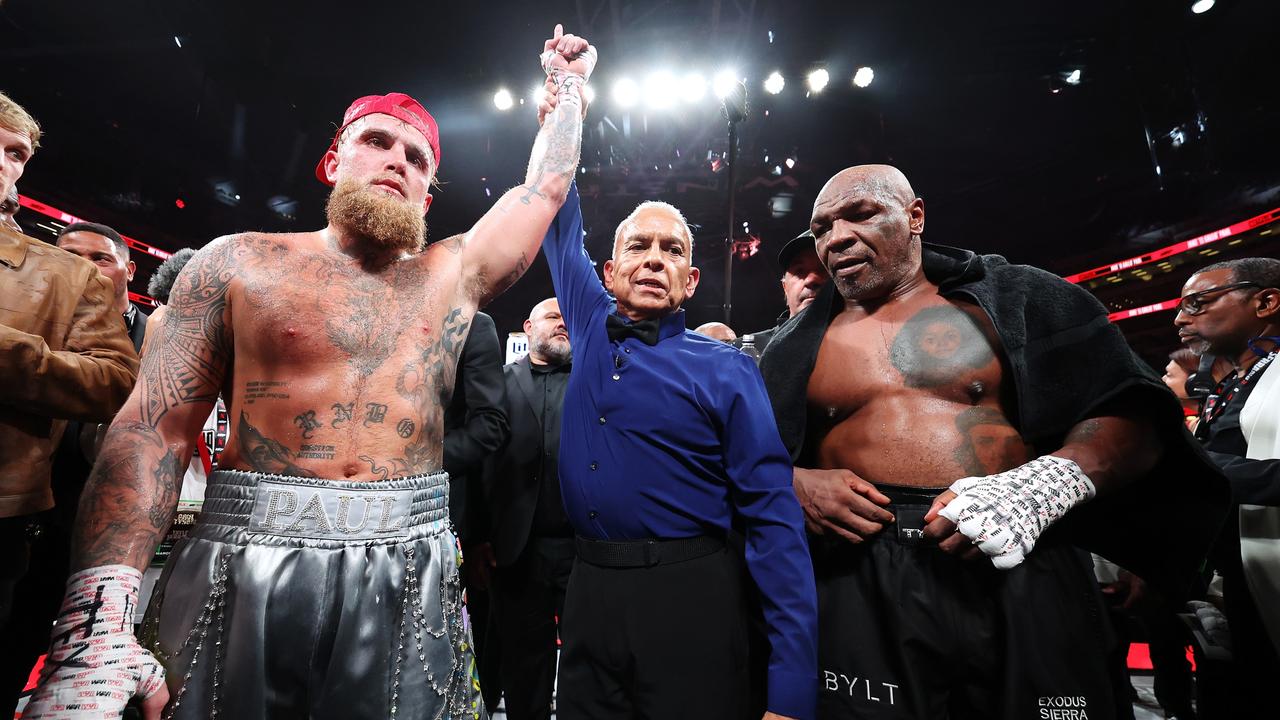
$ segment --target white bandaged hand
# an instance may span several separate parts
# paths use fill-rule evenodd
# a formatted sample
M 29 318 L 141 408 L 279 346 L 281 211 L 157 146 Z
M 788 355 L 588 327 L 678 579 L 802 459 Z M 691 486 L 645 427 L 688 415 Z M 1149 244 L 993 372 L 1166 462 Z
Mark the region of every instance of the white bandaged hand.
M 567 100 L 578 105 L 582 105 L 582 87 L 588 82 L 598 59 L 597 50 L 584 39 L 571 35 L 562 35 L 562 25 L 557 24 L 553 38 L 546 43 L 546 48 L 540 56 L 540 64 L 554 85 L 557 97 L 561 100 Z
M 164 671 L 155 658 L 140 646 L 133 632 L 133 615 L 137 604 L 142 573 L 135 568 L 123 565 L 111 565 L 84 569 L 68 579 L 66 596 L 53 631 L 50 647 L 37 688 L 23 715 L 29 718 L 119 718 L 131 697 L 149 698 L 164 687 Z
M 970 539 L 1000 569 L 1009 569 L 1021 563 L 1045 530 L 1075 506 L 1093 497 L 1096 493 L 1094 485 L 1075 462 L 1060 457 L 1045 455 L 1013 469 L 990 476 L 962 478 L 949 487 L 957 496 L 938 513 L 957 525 L 958 532 Z

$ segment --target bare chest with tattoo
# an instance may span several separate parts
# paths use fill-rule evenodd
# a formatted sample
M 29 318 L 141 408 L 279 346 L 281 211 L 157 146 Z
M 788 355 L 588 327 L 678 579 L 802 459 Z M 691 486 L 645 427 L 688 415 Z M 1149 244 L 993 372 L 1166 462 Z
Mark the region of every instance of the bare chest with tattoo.
M 942 487 L 961 477 L 994 473 L 1025 462 L 1029 451 L 1008 418 L 1007 407 L 1013 402 L 1012 389 L 1006 385 L 997 336 L 980 308 L 948 302 L 935 295 L 926 295 L 915 301 L 854 320 L 849 314 L 836 317 L 824 338 L 808 389 L 810 456 L 819 467 L 850 469 L 870 482 L 923 487 Z
M 329 253 L 294 251 L 275 258 L 273 263 L 247 263 L 228 295 L 232 324 L 233 352 L 227 390 L 232 429 L 222 466 L 286 475 L 376 481 L 434 471 L 442 466 L 443 410 L 451 395 L 457 362 L 474 310 L 458 306 L 457 273 L 448 256 L 429 254 L 370 273 L 347 257 Z

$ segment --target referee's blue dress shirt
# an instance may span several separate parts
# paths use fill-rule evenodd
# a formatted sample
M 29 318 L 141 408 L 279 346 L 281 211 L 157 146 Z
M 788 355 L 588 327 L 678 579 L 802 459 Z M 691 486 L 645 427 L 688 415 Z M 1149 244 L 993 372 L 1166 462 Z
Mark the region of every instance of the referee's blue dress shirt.
M 574 364 L 563 408 L 559 471 L 565 509 L 577 534 L 592 539 L 666 539 L 725 534 L 735 513 L 744 521 L 747 566 L 760 591 L 772 651 L 769 664 L 768 710 L 788 717 L 813 718 L 818 688 L 816 591 L 801 510 L 793 491 L 791 462 L 780 438 L 763 382 L 754 362 L 735 348 L 687 330 L 683 309 L 661 320 L 658 344 L 651 346 L 632 336 L 613 343 L 606 333 L 606 317 L 617 309 L 585 251 L 578 194 L 574 186 L 543 241 L 556 293 L 570 335 Z

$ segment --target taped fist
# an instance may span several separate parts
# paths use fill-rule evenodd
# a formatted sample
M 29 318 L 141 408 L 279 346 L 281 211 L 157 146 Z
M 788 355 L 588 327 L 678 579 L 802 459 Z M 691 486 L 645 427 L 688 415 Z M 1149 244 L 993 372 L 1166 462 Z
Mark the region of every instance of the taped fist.
M 142 699 L 144 718 L 158 718 L 168 698 L 163 669 L 152 655 L 142 648 L 134 635 L 132 621 L 138 598 L 142 572 L 126 565 L 110 565 L 81 570 L 68 580 L 66 596 L 52 635 L 51 646 L 36 690 L 24 713 L 25 718 L 119 718 L 130 699 L 136 696 Z
M 1000 569 L 1009 569 L 1021 563 L 1034 547 L 1041 534 L 1074 507 L 1097 494 L 1094 485 L 1077 464 L 1067 459 L 1046 455 L 1013 469 L 990 476 L 964 478 L 952 484 L 949 492 L 939 496 L 924 519 L 931 524 L 926 529 L 926 536 L 941 540 L 940 547 L 950 552 L 962 551 L 955 537 L 941 538 L 951 529 L 963 536 L 990 558 L 994 566 Z
M 569 74 L 578 76 L 583 84 L 588 81 L 595 66 L 597 58 L 597 51 L 586 39 L 570 34 L 564 34 L 562 24 L 556 24 L 552 37 L 544 42 L 544 50 L 540 57 L 543 69 L 550 76 L 554 77 L 558 74 Z

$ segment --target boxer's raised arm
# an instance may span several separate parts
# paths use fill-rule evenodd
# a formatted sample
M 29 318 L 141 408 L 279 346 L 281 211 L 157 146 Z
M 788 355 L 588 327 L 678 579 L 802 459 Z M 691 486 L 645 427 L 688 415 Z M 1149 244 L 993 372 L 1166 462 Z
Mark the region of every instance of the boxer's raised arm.
M 514 283 L 526 270 L 539 249 L 542 238 L 565 198 L 578 166 L 582 131 L 582 103 L 581 90 L 595 63 L 596 51 L 584 39 L 562 33 L 561 25 L 557 25 L 555 35 L 544 44 L 543 64 L 557 86 L 557 106 L 546 118 L 535 139 L 524 184 L 508 191 L 498 201 L 460 241 L 464 282 L 470 296 L 482 305 Z
M 145 570 L 174 513 L 184 470 L 190 461 L 193 441 L 209 414 L 223 382 L 231 346 L 226 296 L 241 243 L 235 238 L 223 238 L 202 249 L 183 270 L 174 287 L 162 323 L 152 323 L 136 386 L 112 423 L 82 497 L 73 540 L 72 571 L 103 565 L 126 565 Z

